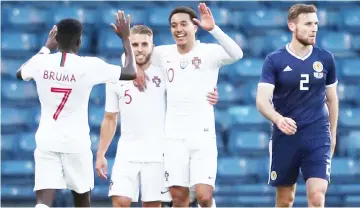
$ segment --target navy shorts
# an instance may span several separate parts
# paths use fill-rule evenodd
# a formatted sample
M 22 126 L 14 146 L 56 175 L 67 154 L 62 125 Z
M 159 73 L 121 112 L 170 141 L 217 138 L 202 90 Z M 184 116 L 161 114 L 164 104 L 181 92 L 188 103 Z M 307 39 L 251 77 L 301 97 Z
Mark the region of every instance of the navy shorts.
M 331 137 L 329 132 L 320 133 L 316 132 L 314 135 L 314 131 L 305 130 L 297 132 L 295 135 L 290 136 L 282 134 L 277 136 L 273 136 L 269 144 L 270 162 L 269 184 L 273 186 L 290 186 L 296 183 L 299 175 L 299 171 L 301 170 L 303 177 L 305 181 L 310 178 L 321 178 L 330 182 L 331 160 L 330 156 L 331 148 Z

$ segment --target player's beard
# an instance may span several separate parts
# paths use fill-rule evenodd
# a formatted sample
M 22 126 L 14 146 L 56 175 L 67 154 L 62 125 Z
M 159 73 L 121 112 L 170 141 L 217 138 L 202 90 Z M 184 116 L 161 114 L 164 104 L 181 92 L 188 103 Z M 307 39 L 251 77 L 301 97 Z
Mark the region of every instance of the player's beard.
M 304 46 L 314 45 L 314 43 L 310 40 L 309 40 L 306 38 L 301 38 L 300 34 L 299 36 L 297 29 L 295 32 L 296 40 Z
M 142 66 L 146 64 L 150 61 L 151 55 L 152 53 L 147 54 L 149 55 L 145 55 L 145 57 L 144 61 L 140 62 L 136 62 L 137 65 Z

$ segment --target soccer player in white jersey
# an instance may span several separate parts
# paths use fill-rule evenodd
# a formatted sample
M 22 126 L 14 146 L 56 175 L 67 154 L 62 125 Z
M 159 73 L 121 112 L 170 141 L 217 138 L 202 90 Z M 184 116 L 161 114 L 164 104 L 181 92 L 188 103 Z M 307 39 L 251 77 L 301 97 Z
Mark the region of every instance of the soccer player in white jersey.
M 243 51 L 237 44 L 216 25 L 210 10 L 204 3 L 200 3 L 198 7 L 201 15 L 201 21 L 197 19 L 196 11 L 188 7 L 179 7 L 174 9 L 169 16 L 169 22 L 171 26 L 171 32 L 176 44 L 160 46 L 155 48 L 151 59 L 152 64 L 165 68 L 166 72 L 167 98 L 166 127 L 166 141 L 164 157 L 165 181 L 170 190 L 174 206 L 185 207 L 189 205 L 189 188 L 195 188 L 198 202 L 200 207 L 216 207 L 213 198 L 217 168 L 217 151 L 214 113 L 213 106 L 203 99 L 205 94 L 216 86 L 220 67 L 237 61 L 243 57 Z M 207 44 L 196 41 L 195 35 L 199 26 L 208 32 L 221 44 Z M 142 74 L 137 85 L 143 87 L 144 77 Z
M 35 135 L 36 143 L 36 149 L 34 153 L 35 165 L 35 184 L 34 191 L 36 191 L 37 201 L 36 207 L 46 207 L 51 206 L 57 189 L 71 189 L 74 199 L 74 206 L 79 207 L 90 207 L 90 192 L 94 186 L 93 157 L 90 147 L 91 143 L 89 134 L 88 115 L 88 101 L 91 90 L 94 85 L 102 83 L 116 82 L 120 80 L 130 80 L 136 78 L 136 70 L 135 59 L 129 39 L 130 27 L 129 19 L 125 17 L 123 11 L 118 11 L 116 23 L 112 24 L 115 32 L 122 40 L 126 56 L 126 64 L 123 68 L 119 66 L 108 64 L 97 57 L 82 57 L 77 55 L 81 42 L 82 26 L 79 21 L 72 19 L 61 20 L 51 31 L 46 46 L 50 48 L 43 48 L 40 53 L 34 56 L 19 69 L 16 78 L 27 81 L 35 79 L 41 107 L 41 115 L 39 127 Z M 50 54 L 50 49 L 56 49 L 58 44 L 58 53 Z
M 96 171 L 100 177 L 106 179 L 107 167 L 107 163 L 105 155 L 116 131 L 118 114 L 120 111 L 121 127 L 121 137 L 118 144 L 117 152 L 111 178 L 109 194 L 112 198 L 113 207 L 127 207 L 131 206 L 131 202 L 138 202 L 139 188 L 141 188 L 143 207 L 160 207 L 162 201 L 172 201 L 169 193 L 164 187 L 163 151 L 165 122 L 166 104 L 165 70 L 150 64 L 150 59 L 153 48 L 153 33 L 151 29 L 144 25 L 136 25 L 132 27 L 130 39 L 133 47 L 136 59 L 137 69 L 145 71 L 149 77 L 150 81 L 146 92 L 140 92 L 134 85 L 133 81 L 120 81 L 115 84 L 106 84 L 106 98 L 105 113 L 101 128 L 101 132 L 99 148 L 97 152 Z M 218 99 L 216 92 L 212 92 L 208 94 L 208 102 L 215 105 Z

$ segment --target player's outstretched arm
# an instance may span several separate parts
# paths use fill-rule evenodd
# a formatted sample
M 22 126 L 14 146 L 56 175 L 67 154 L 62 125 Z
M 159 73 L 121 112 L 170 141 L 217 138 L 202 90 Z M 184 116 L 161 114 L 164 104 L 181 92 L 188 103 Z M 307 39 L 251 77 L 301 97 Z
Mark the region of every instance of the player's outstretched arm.
M 134 55 L 130 40 L 130 16 L 129 14 L 126 18 L 124 12 L 125 11 L 119 11 L 116 15 L 116 22 L 115 24 L 111 24 L 113 28 L 115 33 L 122 39 L 124 51 L 125 53 L 125 58 L 124 65 L 121 72 L 120 80 L 134 80 L 136 77 L 136 68 L 135 55 Z
M 326 99 L 327 97 L 326 103 L 328 107 L 329 111 L 330 130 L 331 134 L 331 157 L 332 157 L 335 151 L 336 144 L 337 126 L 338 120 L 339 104 L 337 92 L 337 85 L 336 83 L 331 86 L 326 88 Z
M 193 19 L 194 22 L 199 26 L 205 30 L 210 32 L 213 36 L 220 44 L 223 48 L 225 52 L 225 54 L 220 54 L 220 56 L 224 56 L 226 57 L 221 57 L 222 61 L 225 64 L 229 64 L 234 62 L 242 58 L 243 56 L 243 52 L 239 45 L 231 38 L 220 29 L 215 23 L 215 21 L 210 9 L 210 8 L 207 7 L 205 3 L 200 3 L 198 7 L 200 13 L 201 19 L 201 21 L 197 19 Z M 217 50 L 216 53 L 220 53 Z
M 116 131 L 118 113 L 115 113 L 105 112 L 103 120 L 101 125 L 100 136 L 100 140 L 98 150 L 96 156 L 96 171 L 99 177 L 104 178 L 102 179 L 107 179 L 107 161 L 105 157 L 105 155 L 111 143 Z
M 58 48 L 58 44 L 56 40 L 57 28 L 57 27 L 55 24 L 51 30 L 50 29 L 49 35 L 46 42 L 44 47 L 42 47 L 40 51 L 34 56 L 22 65 L 18 71 L 17 70 L 16 75 L 17 79 L 22 80 L 32 79 L 31 75 L 26 72 L 23 74 L 25 74 L 23 79 L 22 72 L 23 71 L 30 71 L 25 69 L 28 68 L 28 63 L 32 61 L 30 60 L 33 59 L 36 55 L 41 54 L 50 54 L 51 51 L 50 50 Z M 29 75 L 31 76 L 27 76 L 27 74 Z

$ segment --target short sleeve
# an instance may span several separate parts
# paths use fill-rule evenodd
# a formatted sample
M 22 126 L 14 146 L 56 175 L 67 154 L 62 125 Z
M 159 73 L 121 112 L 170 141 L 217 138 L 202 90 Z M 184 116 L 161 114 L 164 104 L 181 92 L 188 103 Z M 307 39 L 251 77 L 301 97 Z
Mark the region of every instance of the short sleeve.
M 116 83 L 119 81 L 121 73 L 121 67 L 116 65 L 109 64 L 102 60 L 98 58 L 94 58 L 94 60 L 92 61 L 88 60 L 89 68 L 90 72 L 89 73 L 92 84 L 111 83 Z
M 22 65 L 19 70 L 21 70 L 21 75 L 23 80 L 26 81 L 30 81 L 31 79 L 35 79 L 36 75 L 36 74 L 39 70 L 38 69 L 40 68 L 38 59 L 40 58 L 38 57 L 43 55 L 36 55 Z
M 328 71 L 326 79 L 326 86 L 329 87 L 337 83 L 338 79 L 337 81 L 336 69 L 335 60 L 333 55 L 331 54 L 329 55 L 331 55 L 328 61 L 327 66 L 328 64 L 328 69 L 327 69 Z
M 259 83 L 265 83 L 270 84 L 275 86 L 276 78 L 276 72 L 272 61 L 268 55 L 265 59 L 262 69 L 262 71 Z
M 106 85 L 106 94 L 105 107 L 105 111 L 108 112 L 112 113 L 119 112 L 119 99 L 117 91 L 115 89 L 115 84 L 109 83 L 107 84 Z

